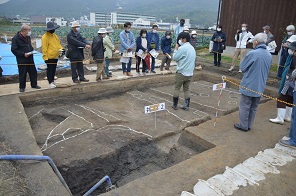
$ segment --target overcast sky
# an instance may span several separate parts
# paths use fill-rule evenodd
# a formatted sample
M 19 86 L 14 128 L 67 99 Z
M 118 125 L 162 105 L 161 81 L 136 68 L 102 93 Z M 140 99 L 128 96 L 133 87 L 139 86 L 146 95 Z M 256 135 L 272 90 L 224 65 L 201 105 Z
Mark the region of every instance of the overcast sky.
M 9 1 L 10 0 L 0 0 L 0 4 L 2 4 Z

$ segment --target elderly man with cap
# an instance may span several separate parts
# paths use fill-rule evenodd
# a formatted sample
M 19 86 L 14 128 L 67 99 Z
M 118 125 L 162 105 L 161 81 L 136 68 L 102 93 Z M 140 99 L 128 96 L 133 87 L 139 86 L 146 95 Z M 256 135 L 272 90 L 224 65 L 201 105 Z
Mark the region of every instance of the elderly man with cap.
M 83 48 L 90 49 L 91 47 L 85 38 L 79 33 L 80 29 L 80 24 L 76 21 L 74 21 L 71 26 L 72 30 L 68 33 L 67 38 L 69 54 L 68 57 L 70 59 L 71 65 L 72 79 L 74 83 L 86 82 L 90 81 L 84 77 L 84 72 L 83 63 L 84 55 Z
M 105 72 L 105 67 L 103 63 L 104 61 L 104 54 L 105 48 L 104 50 L 103 40 L 106 35 L 107 32 L 105 28 L 100 28 L 98 32 L 98 34 L 93 40 L 91 48 L 91 54 L 96 62 L 97 64 L 96 81 L 99 81 L 103 79 L 109 79 Z
M 107 27 L 106 29 L 107 35 L 104 37 L 103 42 L 105 49 L 104 55 L 105 59 L 105 72 L 108 77 L 112 77 L 111 73 L 109 72 L 109 68 L 110 62 L 113 56 L 113 52 L 115 52 L 115 47 L 111 36 L 113 32 L 113 31 L 112 27 Z
M 45 62 L 47 65 L 47 79 L 49 84 L 49 88 L 55 88 L 56 86 L 54 82 L 54 78 L 56 70 L 59 55 L 63 52 L 63 48 L 60 43 L 60 40 L 56 34 L 54 33 L 56 29 L 60 27 L 59 25 L 55 25 L 51 20 L 47 24 L 47 28 L 45 29 L 46 33 L 42 36 L 42 48 L 43 58 Z
M 263 27 L 263 31 L 266 35 L 267 33 L 267 40 L 266 45 L 267 45 L 271 42 L 275 40 L 273 35 L 270 31 L 270 27 L 271 26 L 267 25 Z
M 287 46 L 290 44 L 286 42 L 291 36 L 295 34 L 295 27 L 294 25 L 290 25 L 286 27 L 287 34 L 286 35 L 282 42 L 280 53 L 280 57 L 278 69 L 277 78 L 279 79 L 281 78 L 285 63 L 288 56 L 288 50 Z
M 296 149 L 296 106 L 295 108 L 296 102 L 296 86 L 294 85 L 293 98 L 293 106 L 294 104 L 292 111 L 292 119 L 290 128 L 289 139 L 285 140 L 281 139 L 279 143 L 284 146 L 290 147 L 291 148 Z M 296 42 L 293 42 L 287 46 L 289 55 L 291 56 L 292 60 L 292 65 L 293 63 L 295 67 L 296 65 Z M 294 82 L 295 85 L 296 74 L 295 68 L 294 71 L 292 73 L 291 77 L 294 81 Z
M 17 64 L 18 64 L 19 78 L 19 89 L 20 93 L 25 91 L 26 83 L 26 79 L 27 73 L 29 74 L 31 85 L 31 87 L 36 89 L 40 89 L 41 87 L 37 85 L 37 72 L 34 61 L 33 56 L 33 50 L 34 50 L 31 43 L 31 29 L 29 25 L 25 24 L 24 23 L 21 27 L 20 31 L 14 36 L 12 40 L 11 49 L 12 53 L 16 56 Z

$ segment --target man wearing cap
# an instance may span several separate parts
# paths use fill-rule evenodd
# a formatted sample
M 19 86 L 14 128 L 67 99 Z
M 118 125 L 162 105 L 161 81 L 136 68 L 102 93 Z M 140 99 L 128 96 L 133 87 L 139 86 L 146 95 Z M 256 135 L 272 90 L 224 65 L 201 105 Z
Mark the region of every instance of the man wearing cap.
M 290 127 L 289 139 L 285 140 L 283 139 L 279 142 L 281 145 L 295 149 L 296 149 L 296 106 L 295 108 L 296 102 L 296 86 L 294 86 L 293 97 L 293 103 L 294 105 L 292 111 L 292 119 Z M 293 65 L 296 66 L 296 42 L 293 42 L 287 46 L 289 55 L 291 56 Z M 294 71 L 292 73 L 291 77 L 294 81 L 295 84 L 296 74 L 295 68 Z
M 107 33 L 105 28 L 100 28 L 98 32 L 98 34 L 93 40 L 91 48 L 91 54 L 96 62 L 97 64 L 96 81 L 99 81 L 103 79 L 109 79 L 105 72 L 105 67 L 103 63 L 104 61 L 104 54 L 105 48 L 104 50 L 103 40 Z
M 295 27 L 294 25 L 290 25 L 286 27 L 287 34 L 286 35 L 282 42 L 280 53 L 280 57 L 278 69 L 277 78 L 279 79 L 281 78 L 285 63 L 288 56 L 288 50 L 287 46 L 290 44 L 286 42 L 291 36 L 295 34 Z
M 20 93 L 25 91 L 26 83 L 26 79 L 27 73 L 29 74 L 31 85 L 31 87 L 36 89 L 40 89 L 41 87 L 37 85 L 37 72 L 34 61 L 33 56 L 33 50 L 34 50 L 31 44 L 31 29 L 29 25 L 26 24 L 22 25 L 20 31 L 14 36 L 12 40 L 11 49 L 12 53 L 16 56 L 17 64 L 18 64 L 19 78 L 19 89 Z
M 42 56 L 44 60 L 47 65 L 47 79 L 49 84 L 49 88 L 55 88 L 56 86 L 54 82 L 54 78 L 56 70 L 59 55 L 63 52 L 63 48 L 60 43 L 60 39 L 58 37 L 55 33 L 55 29 L 59 28 L 59 25 L 55 25 L 51 20 L 47 24 L 47 28 L 45 29 L 46 33 L 42 36 L 42 50 L 43 56 Z
M 67 38 L 69 54 L 71 65 L 72 79 L 74 83 L 86 82 L 90 81 L 84 77 L 84 72 L 83 63 L 84 55 L 83 48 L 90 49 L 91 47 L 84 37 L 79 33 L 80 29 L 80 25 L 78 21 L 74 21 L 71 26 L 72 30 L 68 33 Z
M 267 34 L 267 40 L 266 45 L 267 45 L 271 42 L 275 40 L 273 35 L 270 31 L 270 27 L 271 26 L 267 25 L 263 27 L 263 32 Z
M 107 33 L 103 40 L 103 42 L 105 49 L 104 55 L 105 59 L 105 72 L 108 77 L 112 77 L 111 73 L 109 71 L 109 65 L 113 55 L 113 52 L 115 52 L 115 47 L 112 40 L 111 36 L 113 32 L 113 31 L 112 27 L 107 27 L 106 30 Z
M 184 110 L 189 110 L 190 100 L 190 93 L 189 88 L 192 78 L 195 65 L 196 54 L 195 50 L 189 42 L 190 38 L 190 34 L 185 32 L 183 32 L 178 35 L 178 39 L 179 46 L 177 43 L 173 54 L 173 60 L 177 61 L 177 65 L 175 81 L 175 87 L 173 97 L 173 104 L 172 108 L 176 110 L 177 110 L 178 101 L 180 92 L 180 88 L 183 86 L 184 96 L 184 105 L 180 108 Z
M 171 46 L 172 42 L 171 33 L 170 31 L 166 31 L 165 34 L 166 35 L 161 38 L 161 50 L 162 50 L 164 55 L 160 66 L 160 71 L 163 71 L 164 64 L 166 63 L 166 65 L 165 70 L 169 70 L 170 65 L 171 61 L 171 53 L 172 51 Z
M 190 43 L 194 48 L 195 49 L 196 48 L 197 40 L 197 32 L 194 30 L 191 32 Z
M 159 34 L 157 32 L 158 27 L 155 23 L 153 26 L 152 24 L 152 30 L 149 32 L 147 34 L 148 50 L 149 52 L 154 49 L 157 53 L 159 49 Z M 149 72 L 153 73 L 156 73 L 154 69 L 155 69 L 155 60 L 156 58 L 151 55 L 152 60 L 151 67 L 151 71 Z

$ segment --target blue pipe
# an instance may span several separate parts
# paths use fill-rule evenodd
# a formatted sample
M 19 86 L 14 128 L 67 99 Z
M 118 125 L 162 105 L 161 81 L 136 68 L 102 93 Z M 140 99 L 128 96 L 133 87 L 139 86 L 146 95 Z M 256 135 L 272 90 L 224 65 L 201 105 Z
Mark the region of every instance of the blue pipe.
M 32 155 L 0 155 L 0 160 L 32 160 L 43 161 L 47 161 L 50 165 L 61 182 L 70 194 L 72 195 L 71 191 L 70 190 L 62 176 L 58 170 L 56 166 L 50 157 L 46 156 Z
M 106 181 L 107 181 L 109 188 L 112 187 L 112 183 L 110 177 L 106 175 L 107 176 L 105 176 L 97 183 L 88 191 L 82 196 L 88 196 L 94 191 L 103 183 Z

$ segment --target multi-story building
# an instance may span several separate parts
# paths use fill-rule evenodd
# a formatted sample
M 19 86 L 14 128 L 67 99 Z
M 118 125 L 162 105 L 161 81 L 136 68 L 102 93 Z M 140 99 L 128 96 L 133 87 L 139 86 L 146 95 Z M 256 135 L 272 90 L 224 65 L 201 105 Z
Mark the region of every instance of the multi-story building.
M 151 23 L 155 23 L 156 19 L 155 16 L 151 16 L 143 14 L 128 13 L 118 12 L 112 12 L 110 13 L 90 13 L 90 22 L 95 25 L 102 25 L 106 26 L 110 25 L 125 24 L 123 23 L 128 22 L 135 23 L 133 22 L 140 18 L 143 18 Z
M 67 21 L 65 21 L 63 17 L 46 17 L 46 23 L 50 21 L 52 21 L 58 25 L 61 26 L 67 26 Z

